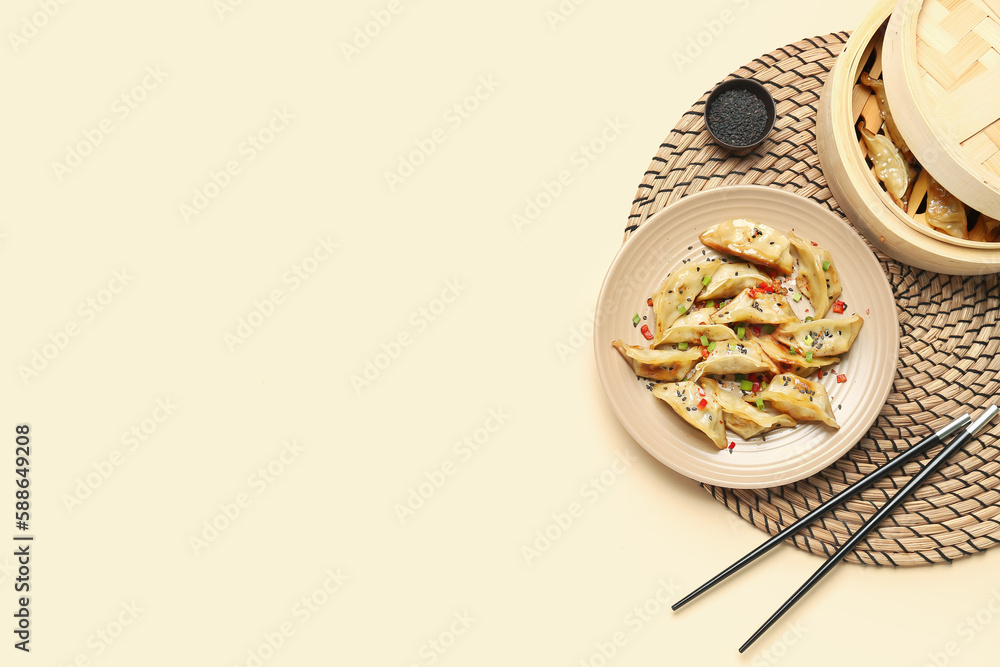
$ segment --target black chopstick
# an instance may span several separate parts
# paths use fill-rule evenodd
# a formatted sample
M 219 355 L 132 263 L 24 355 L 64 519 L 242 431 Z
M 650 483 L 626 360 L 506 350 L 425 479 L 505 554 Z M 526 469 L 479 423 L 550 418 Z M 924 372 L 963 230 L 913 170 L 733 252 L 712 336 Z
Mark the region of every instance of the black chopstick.
M 857 482 L 847 488 L 775 535 L 694 591 L 673 605 L 671 609 L 675 611 L 755 560 L 798 532 L 814 520 L 847 498 L 865 489 L 929 448 L 939 443 L 971 421 L 969 415 L 963 415 L 938 431 L 928 436 Z
M 936 456 L 884 505 L 827 560 L 740 648 L 738 652 L 742 653 L 750 646 L 834 567 L 841 561 L 890 513 L 898 506 L 954 453 L 976 435 L 998 413 L 998 406 L 992 405 Z

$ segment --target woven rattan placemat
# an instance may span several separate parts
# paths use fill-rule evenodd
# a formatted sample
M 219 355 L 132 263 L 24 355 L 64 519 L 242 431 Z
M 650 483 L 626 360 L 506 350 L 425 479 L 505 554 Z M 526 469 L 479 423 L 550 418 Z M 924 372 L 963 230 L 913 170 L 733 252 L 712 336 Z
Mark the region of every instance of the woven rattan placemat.
M 901 349 L 893 390 L 872 429 L 848 455 L 818 474 L 794 484 L 769 489 L 737 490 L 703 485 L 714 497 L 757 527 L 774 534 L 948 421 L 947 417 L 977 412 L 997 398 L 1000 338 L 997 314 L 1000 303 L 997 276 L 955 277 L 918 270 L 876 253 L 894 290 L 900 327 Z M 732 74 L 762 81 L 778 103 L 776 128 L 762 146 L 746 156 L 734 156 L 714 144 L 705 128 L 702 114 L 707 92 L 684 116 L 662 144 L 641 182 L 625 231 L 625 239 L 651 215 L 684 195 L 720 185 L 757 184 L 785 189 L 818 202 L 843 217 L 825 182 L 817 155 L 815 121 L 821 88 L 849 33 L 844 32 L 803 40 L 762 56 Z M 954 457 L 846 559 L 856 563 L 903 566 L 949 561 L 988 549 L 1000 542 L 1000 424 L 995 426 Z M 843 542 L 927 461 L 926 457 L 878 484 L 795 536 L 795 546 L 822 556 Z

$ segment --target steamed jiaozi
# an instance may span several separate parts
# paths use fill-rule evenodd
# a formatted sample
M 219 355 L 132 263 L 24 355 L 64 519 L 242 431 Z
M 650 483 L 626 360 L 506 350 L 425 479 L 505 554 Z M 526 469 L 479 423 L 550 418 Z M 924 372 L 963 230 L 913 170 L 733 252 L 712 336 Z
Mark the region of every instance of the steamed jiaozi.
M 778 427 L 789 427 L 797 425 L 795 420 L 785 414 L 773 415 L 748 404 L 740 397 L 724 389 L 714 380 L 704 377 L 700 382 L 708 394 L 716 399 L 723 410 L 725 426 L 744 438 L 751 438 L 759 434 Z
M 773 408 L 800 421 L 821 421 L 831 427 L 839 428 L 833 413 L 826 390 L 822 384 L 810 381 L 791 374 L 776 375 L 766 389 L 754 396 L 769 402 Z
M 932 227 L 952 237 L 964 239 L 968 237 L 967 216 L 964 204 L 937 182 L 933 177 L 929 177 L 925 220 Z
M 811 350 L 813 357 L 829 357 L 844 354 L 849 350 L 863 325 L 864 321 L 858 314 L 845 319 L 819 319 L 805 323 L 781 325 L 773 335 L 781 342 L 790 347 L 795 347 L 800 354 L 805 355 Z
M 638 376 L 661 381 L 673 381 L 681 379 L 691 370 L 694 360 L 701 357 L 701 353 L 696 350 L 681 351 L 676 349 L 662 350 L 654 350 L 636 346 L 627 345 L 620 339 L 613 342 L 614 346 Z
M 744 219 L 733 219 L 713 226 L 702 233 L 699 238 L 706 245 L 720 252 L 731 254 L 754 263 L 788 274 L 792 271 L 794 261 L 790 253 L 788 239 L 770 226 Z
M 674 382 L 655 385 L 652 390 L 653 395 L 670 405 L 685 421 L 706 434 L 719 449 L 725 449 L 727 445 L 725 429 L 720 406 L 715 399 L 707 395 L 703 396 L 699 394 L 699 387 L 693 382 Z M 703 408 L 698 407 L 702 400 L 706 402 Z

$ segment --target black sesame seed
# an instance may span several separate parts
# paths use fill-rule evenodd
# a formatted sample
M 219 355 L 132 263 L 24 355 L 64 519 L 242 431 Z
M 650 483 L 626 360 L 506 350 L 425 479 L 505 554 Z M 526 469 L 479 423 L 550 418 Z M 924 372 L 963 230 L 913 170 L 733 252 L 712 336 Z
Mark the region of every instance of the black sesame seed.
M 762 100 L 748 90 L 735 89 L 722 92 L 714 101 L 708 112 L 707 120 L 717 138 L 726 143 L 737 146 L 748 146 L 760 140 L 765 132 L 767 123 L 767 110 Z

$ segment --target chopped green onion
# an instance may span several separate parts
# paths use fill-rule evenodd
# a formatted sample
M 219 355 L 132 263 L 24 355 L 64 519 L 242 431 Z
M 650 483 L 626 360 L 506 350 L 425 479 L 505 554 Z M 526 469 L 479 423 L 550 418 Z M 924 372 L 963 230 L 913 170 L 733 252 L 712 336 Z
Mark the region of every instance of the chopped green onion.
M 824 261 L 823 264 L 823 269 L 824 271 L 828 271 L 830 267 L 830 262 L 828 261 Z
M 732 343 L 729 343 L 728 346 L 730 351 L 735 351 L 736 349 L 736 344 Z
M 740 383 L 740 387 L 742 391 L 746 391 L 748 392 L 752 390 L 752 382 L 744 379 Z
M 678 344 L 678 349 L 682 351 L 686 351 L 688 348 L 688 343 L 686 342 L 682 342 Z
M 706 305 L 707 305 L 708 308 L 715 308 L 715 301 L 713 300 L 709 300 Z
M 703 278 L 702 283 L 705 287 L 706 286 L 711 282 L 711 276 L 706 274 Z
M 700 339 L 702 346 L 708 346 L 709 343 L 708 338 L 706 334 L 702 334 L 700 338 Z
M 745 329 L 742 325 L 737 328 L 737 334 L 738 338 L 743 339 L 745 338 Z
M 734 375 L 734 377 L 737 382 L 741 382 L 747 379 L 747 375 L 738 373 Z
M 808 350 L 806 356 L 806 361 L 808 362 L 812 362 L 813 358 L 813 350 Z
M 763 401 L 759 396 L 756 400 L 756 404 L 757 408 L 761 411 L 764 411 L 764 406 Z
M 793 297 L 793 299 L 795 302 L 799 302 L 801 300 L 801 296 L 803 296 L 799 293 L 795 293 Z
M 687 308 L 682 304 L 680 305 L 678 305 L 677 309 L 683 314 L 686 312 Z
M 761 391 L 766 391 L 769 383 L 763 382 L 761 384 Z
M 812 321 L 815 319 L 811 316 L 807 316 L 804 321 L 805 322 L 807 323 Z
M 795 346 L 791 346 L 789 349 L 790 354 L 798 354 L 798 351 L 796 347 Z
M 762 328 L 763 333 L 766 335 L 772 334 L 775 328 L 774 325 L 770 324 L 764 324 Z
M 638 313 L 636 313 L 632 319 L 632 320 L 635 326 L 636 325 L 641 321 L 641 319 Z
M 711 342 L 707 347 L 708 352 L 712 352 L 715 348 L 716 346 L 716 342 Z

